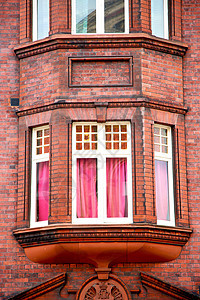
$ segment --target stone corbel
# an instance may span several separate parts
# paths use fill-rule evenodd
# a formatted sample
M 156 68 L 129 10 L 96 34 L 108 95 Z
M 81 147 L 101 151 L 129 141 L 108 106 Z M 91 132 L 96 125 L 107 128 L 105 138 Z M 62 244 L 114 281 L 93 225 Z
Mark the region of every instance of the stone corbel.
M 106 122 L 107 115 L 107 111 L 108 103 L 106 102 L 95 102 L 94 104 L 96 108 L 96 116 L 97 122 L 102 123 Z

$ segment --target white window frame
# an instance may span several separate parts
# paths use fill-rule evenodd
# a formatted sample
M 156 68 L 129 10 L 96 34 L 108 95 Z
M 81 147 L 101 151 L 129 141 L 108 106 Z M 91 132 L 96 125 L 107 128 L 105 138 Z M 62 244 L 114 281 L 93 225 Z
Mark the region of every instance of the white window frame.
M 105 33 L 104 26 L 104 0 L 96 0 L 96 33 L 76 33 L 76 0 L 72 0 L 72 34 L 78 34 L 83 35 L 88 34 L 86 35 L 99 34 L 104 34 L 108 35 L 113 34 L 128 34 L 129 32 L 129 2 L 128 0 L 124 0 L 124 4 L 125 22 L 125 31 L 122 33 Z
M 38 0 L 32 0 L 32 40 L 34 41 L 38 40 Z M 47 36 L 43 37 L 44 38 Z M 50 13 L 50 10 L 49 11 Z
M 171 127 L 169 126 L 162 125 L 158 124 L 154 124 L 154 128 L 162 128 L 167 130 L 168 146 L 168 153 L 163 153 L 155 151 L 154 152 L 154 159 L 157 160 L 168 162 L 168 182 L 169 202 L 169 221 L 163 220 L 158 220 L 157 218 L 157 223 L 158 225 L 171 226 L 175 226 L 175 216 L 174 197 L 174 193 L 173 174 L 173 166 L 172 147 L 172 136 Z
M 130 122 L 108 122 L 104 123 L 88 122 L 77 122 L 73 123 L 72 130 L 72 191 L 72 223 L 77 224 L 129 224 L 133 222 L 132 207 L 132 184 L 131 151 L 131 131 Z M 76 204 L 76 172 L 77 158 L 97 158 L 98 186 L 98 218 L 77 218 L 76 213 L 77 209 Z M 128 217 L 118 218 L 107 218 L 106 191 L 106 158 L 127 158 L 127 180 L 128 202 Z M 127 150 L 105 150 L 105 125 L 111 125 L 127 125 Z M 76 150 L 76 125 L 98 125 L 98 150 Z M 103 168 L 99 167 L 103 164 Z
M 163 21 L 164 27 L 164 36 L 160 38 L 169 39 L 169 20 L 168 5 L 168 0 L 161 0 L 163 1 L 164 17 L 163 15 L 164 19 L 164 23 Z M 157 36 L 154 33 L 153 31 L 152 34 L 153 35 Z M 152 25 L 152 19 L 151 21 L 151 27 Z M 154 0 L 150 0 L 152 1 Z
M 48 224 L 48 220 L 46 221 L 37 221 L 37 206 L 36 199 L 37 179 L 36 181 L 37 173 L 37 167 L 36 169 L 37 163 L 42 162 L 49 161 L 49 153 L 45 153 L 38 155 L 36 155 L 36 135 L 38 130 L 50 129 L 48 125 L 44 125 L 46 126 L 36 127 L 38 128 L 33 128 L 32 133 L 32 156 L 31 175 L 31 198 L 30 217 L 30 227 L 38 227 L 47 226 Z

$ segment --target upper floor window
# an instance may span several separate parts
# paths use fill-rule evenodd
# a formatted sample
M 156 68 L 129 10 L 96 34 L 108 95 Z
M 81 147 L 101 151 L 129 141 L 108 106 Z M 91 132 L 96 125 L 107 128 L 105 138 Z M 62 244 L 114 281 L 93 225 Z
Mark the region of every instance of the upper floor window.
M 49 0 L 33 0 L 33 41 L 47 37 L 49 33 Z
M 168 0 L 151 0 L 151 20 L 152 34 L 158 37 L 164 38 L 167 39 L 169 38 L 169 27 L 168 22 L 169 24 L 168 17 Z
M 30 222 L 30 226 L 33 227 L 39 226 L 48 225 L 49 196 L 49 126 L 44 126 L 33 129 L 32 136 L 32 169 L 31 176 L 32 174 L 31 183 L 31 207 Z
M 171 128 L 167 126 L 155 125 L 154 128 L 154 138 L 155 160 L 155 172 L 156 194 L 156 201 L 157 217 L 157 221 L 158 225 L 168 225 L 175 226 L 174 205 L 174 197 L 173 178 L 172 155 L 172 145 L 171 132 Z
M 91 123 L 74 123 L 73 128 L 73 154 L 72 158 L 73 168 L 73 205 L 73 222 L 85 224 L 98 223 L 132 223 L 132 197 L 131 195 L 132 191 L 131 187 L 132 183 L 131 168 L 131 141 L 130 126 L 129 122 L 118 122 L 116 123 L 107 123 L 103 124 Z
M 72 33 L 78 33 L 82 34 L 87 33 L 95 33 L 99 34 L 108 33 L 128 33 L 128 0 L 72 0 L 72 10 L 73 14 L 72 21 Z

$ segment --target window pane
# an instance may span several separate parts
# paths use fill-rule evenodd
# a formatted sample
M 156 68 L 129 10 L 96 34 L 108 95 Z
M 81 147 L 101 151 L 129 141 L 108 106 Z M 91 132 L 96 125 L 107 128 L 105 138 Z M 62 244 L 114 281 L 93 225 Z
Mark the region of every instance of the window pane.
M 80 218 L 96 218 L 97 216 L 97 160 L 94 158 L 86 158 L 80 159 L 82 158 L 78 159 L 77 160 L 77 185 L 76 189 L 77 199 L 76 198 L 77 204 L 77 217 Z
M 151 0 L 151 18 L 152 34 L 158 37 L 164 38 L 164 0 Z
M 114 217 L 127 217 L 128 215 L 128 210 L 127 181 L 127 159 L 125 158 L 107 158 L 106 161 L 106 180 L 107 202 L 107 217 L 111 218 Z
M 105 33 L 123 33 L 125 30 L 125 15 L 124 4 L 124 0 L 104 0 L 104 15 L 105 29 Z
M 165 161 L 155 160 L 155 170 L 156 190 L 156 201 L 157 215 L 157 219 L 160 220 L 165 220 L 169 221 L 169 204 L 168 177 L 168 162 Z
M 45 162 L 41 162 L 37 163 L 37 221 L 44 221 L 48 220 L 49 200 L 49 162 L 47 161 Z
M 96 33 L 96 0 L 76 0 L 76 33 Z
M 44 37 L 48 36 L 49 32 L 49 0 L 38 0 L 38 29 L 37 38 L 40 39 L 44 38 Z

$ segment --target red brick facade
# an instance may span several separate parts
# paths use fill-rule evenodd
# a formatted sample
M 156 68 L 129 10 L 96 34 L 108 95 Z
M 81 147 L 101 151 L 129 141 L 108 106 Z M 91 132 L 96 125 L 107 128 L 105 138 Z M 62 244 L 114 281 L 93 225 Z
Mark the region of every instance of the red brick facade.
M 17 238 L 18 232 L 29 228 L 30 213 L 31 147 L 32 128 L 46 124 L 50 125 L 50 194 L 49 223 L 62 241 L 59 226 L 71 225 L 72 218 L 72 123 L 76 121 L 86 122 L 127 121 L 131 122 L 133 213 L 133 223 L 137 232 L 137 226 L 148 226 L 142 237 L 156 244 L 157 237 L 161 243 L 182 247 L 182 253 L 171 262 L 146 262 L 145 258 L 140 262 L 131 260 L 112 265 L 110 280 L 115 280 L 127 289 L 127 299 L 189 299 L 198 298 L 200 285 L 199 276 L 199 227 L 198 208 L 200 195 L 199 188 L 199 107 L 199 91 L 200 81 L 198 69 L 199 45 L 199 26 L 200 1 L 170 0 L 170 40 L 165 40 L 151 35 L 151 0 L 129 0 L 129 34 L 123 35 L 88 36 L 84 35 L 76 36 L 71 34 L 71 1 L 50 1 L 50 37 L 31 43 L 31 0 L 0 0 L 0 23 L 1 27 L 0 46 L 1 85 L 0 94 L 0 142 L 1 151 L 0 186 L 0 222 L 1 226 L 0 241 L 2 268 L 0 268 L 0 297 L 11 297 L 45 282 L 63 273 L 67 273 L 67 281 L 63 276 L 58 286 L 52 283 L 51 299 L 75 299 L 76 295 L 81 295 L 81 289 L 89 278 L 97 276 L 94 266 L 87 263 L 41 264 L 30 262 L 20 245 L 36 246 L 41 236 L 31 240 L 28 236 Z M 172 237 L 174 231 L 167 228 L 169 237 L 165 238 L 161 228 L 156 228 L 155 177 L 153 136 L 153 123 L 171 125 L 173 140 L 174 185 L 176 230 L 180 232 L 180 237 Z M 19 98 L 20 106 L 11 106 L 11 98 Z M 179 289 L 188 289 L 178 298 Z M 148 278 L 144 280 L 140 272 L 145 272 Z M 35 299 L 47 299 L 45 295 Z M 187 233 L 190 240 L 184 239 Z M 62 292 L 57 291 L 64 285 Z M 151 276 L 159 279 L 154 279 L 150 280 Z

